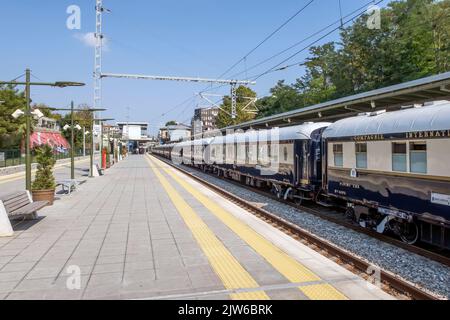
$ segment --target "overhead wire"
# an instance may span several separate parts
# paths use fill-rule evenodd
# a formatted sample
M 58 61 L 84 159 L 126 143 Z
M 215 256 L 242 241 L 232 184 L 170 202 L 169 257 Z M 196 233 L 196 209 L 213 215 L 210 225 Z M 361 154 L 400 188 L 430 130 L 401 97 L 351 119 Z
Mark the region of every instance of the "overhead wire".
M 333 33 L 341 29 L 340 25 L 339 27 L 333 29 L 303 48 L 294 53 L 266 71 L 250 78 L 252 80 L 256 80 L 267 74 L 277 71 L 279 71 L 287 69 L 297 65 L 300 63 L 289 64 L 291 65 L 284 66 L 280 68 L 279 67 L 299 54 L 304 51 L 308 49 Z M 364 11 L 353 17 L 349 19 L 343 23 L 344 26 L 355 19 L 365 14 L 366 12 Z M 380 0 L 375 3 L 375 5 L 377 5 L 385 1 L 386 0 Z
M 315 0 L 310 0 L 301 8 L 293 15 L 290 17 L 277 28 L 267 36 L 239 60 L 230 67 L 223 73 L 217 78 L 219 78 L 223 77 L 225 75 L 230 71 L 236 67 L 237 65 L 254 52 L 266 42 L 282 29 L 288 24 L 296 17 L 310 6 Z
M 266 63 L 296 47 L 310 39 L 325 31 L 341 21 L 340 19 L 339 19 L 330 24 L 323 28 L 313 33 L 307 37 L 299 41 L 285 49 L 273 55 L 254 65 L 246 69 L 247 72 L 256 68 Z M 350 16 L 351 16 L 355 13 L 360 11 L 368 5 L 368 4 L 373 3 L 373 0 L 369 1 L 369 2 L 348 14 L 343 18 L 346 18 Z M 242 71 L 240 72 L 232 75 L 231 77 L 235 77 L 244 73 L 246 71 Z

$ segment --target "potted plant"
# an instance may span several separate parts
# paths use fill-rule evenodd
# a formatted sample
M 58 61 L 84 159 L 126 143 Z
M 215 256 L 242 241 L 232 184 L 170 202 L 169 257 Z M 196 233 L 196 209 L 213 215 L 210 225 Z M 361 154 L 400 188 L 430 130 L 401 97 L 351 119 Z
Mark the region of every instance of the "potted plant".
M 56 185 L 52 170 L 56 162 L 53 156 L 52 148 L 48 145 L 44 145 L 35 149 L 36 157 L 36 161 L 38 165 L 36 175 L 32 185 L 32 195 L 34 201 L 48 201 L 49 205 L 53 205 L 55 189 Z

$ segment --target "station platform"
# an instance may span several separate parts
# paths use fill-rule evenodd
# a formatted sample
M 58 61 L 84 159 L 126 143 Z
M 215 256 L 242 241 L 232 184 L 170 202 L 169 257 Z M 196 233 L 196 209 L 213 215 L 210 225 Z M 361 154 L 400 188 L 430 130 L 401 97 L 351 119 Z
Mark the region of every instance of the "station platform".
M 347 300 L 394 299 L 379 288 L 367 282 L 251 214 L 151 156 L 135 155 L 127 158 L 106 171 L 104 176 L 89 180 L 75 193 L 40 211 L 41 220 L 16 224 L 14 237 L 0 239 L 0 299 L 225 299 L 256 300 L 279 299 L 306 300 Z

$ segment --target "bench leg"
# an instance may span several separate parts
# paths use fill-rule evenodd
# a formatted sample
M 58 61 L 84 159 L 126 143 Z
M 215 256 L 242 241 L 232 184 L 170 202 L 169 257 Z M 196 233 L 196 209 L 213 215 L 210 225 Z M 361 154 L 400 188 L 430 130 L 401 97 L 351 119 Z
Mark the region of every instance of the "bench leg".
M 39 217 L 37 212 L 33 212 L 33 213 L 26 216 L 25 219 L 25 220 L 29 221 L 27 220 L 37 220 L 38 218 Z

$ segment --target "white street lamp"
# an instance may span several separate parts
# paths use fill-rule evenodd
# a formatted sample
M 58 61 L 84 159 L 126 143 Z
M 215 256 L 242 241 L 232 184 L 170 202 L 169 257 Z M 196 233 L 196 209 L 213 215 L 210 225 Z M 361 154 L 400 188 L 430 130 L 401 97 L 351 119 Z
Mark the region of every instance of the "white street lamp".
M 18 109 L 12 114 L 12 117 L 15 119 L 17 119 L 21 116 L 25 114 L 22 110 Z
M 37 118 L 39 119 L 40 118 L 44 117 L 44 115 L 39 109 L 36 109 L 30 113 L 32 114 Z

